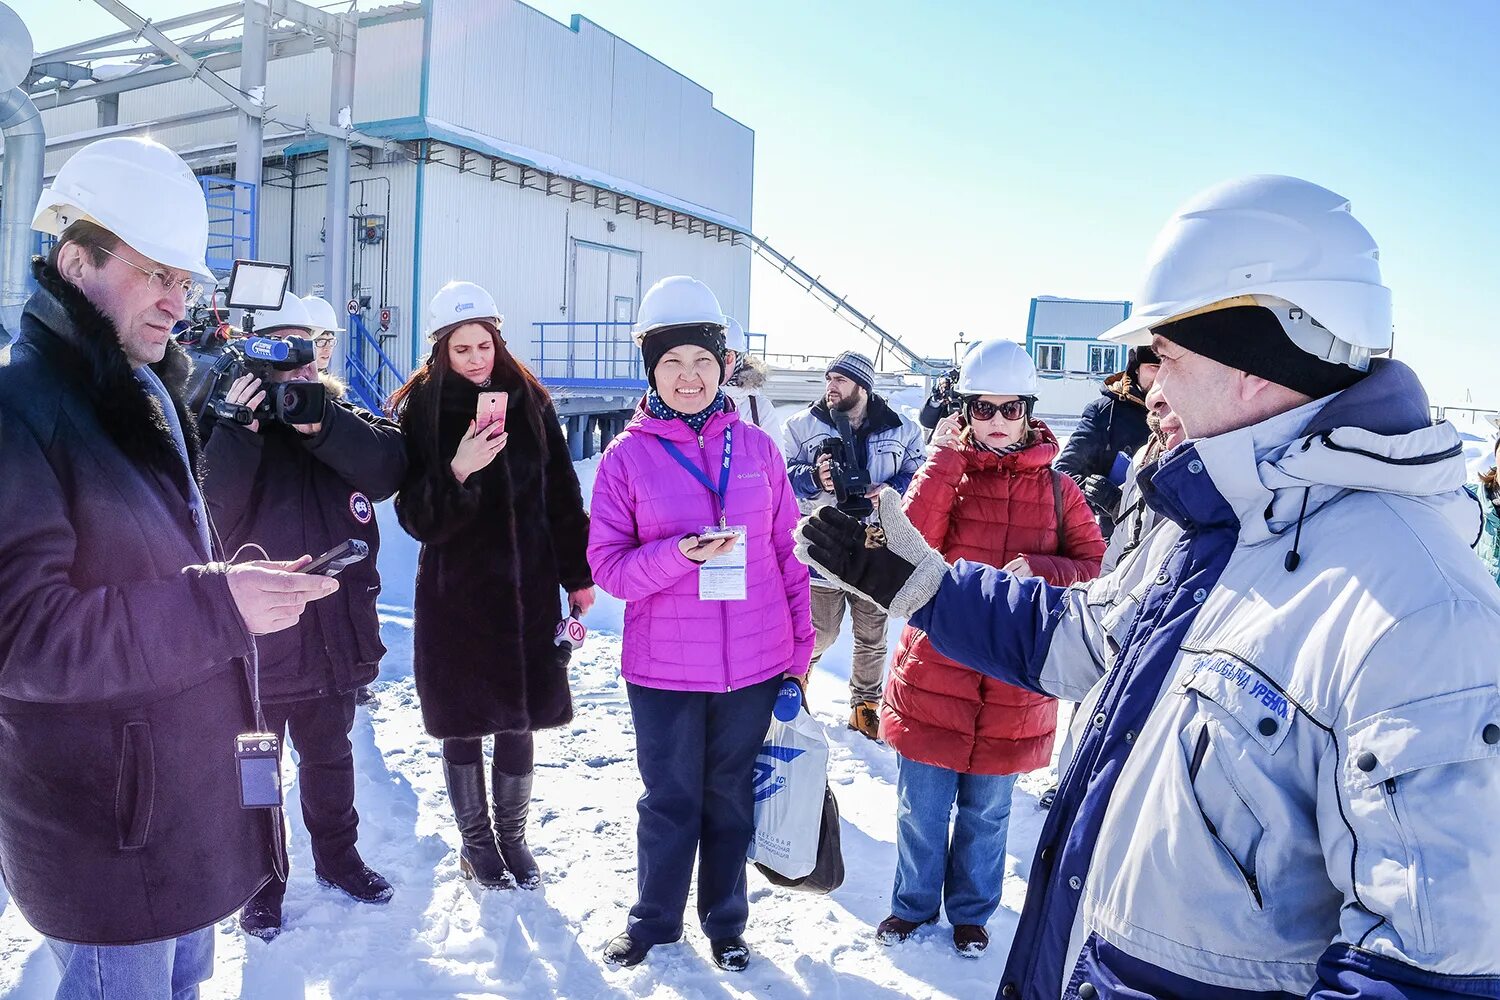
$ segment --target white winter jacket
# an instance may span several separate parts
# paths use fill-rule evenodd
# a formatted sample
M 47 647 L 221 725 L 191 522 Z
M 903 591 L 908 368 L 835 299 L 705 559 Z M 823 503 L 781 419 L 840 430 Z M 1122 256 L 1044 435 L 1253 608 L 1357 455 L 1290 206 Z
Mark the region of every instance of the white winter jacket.
M 1144 488 L 1163 520 L 1113 573 L 1067 591 L 962 562 L 949 572 L 935 598 L 912 617 L 942 653 L 999 678 L 1067 699 L 1097 698 L 1095 713 L 1046 823 L 1001 997 L 1423 997 L 1500 996 L 1500 966 L 1500 591 L 1470 549 L 1480 513 L 1465 491 L 1461 441 L 1450 424 L 1428 425 L 1425 396 L 1407 368 L 1379 361 L 1371 376 L 1343 393 L 1240 431 L 1185 444 L 1160 461 Z

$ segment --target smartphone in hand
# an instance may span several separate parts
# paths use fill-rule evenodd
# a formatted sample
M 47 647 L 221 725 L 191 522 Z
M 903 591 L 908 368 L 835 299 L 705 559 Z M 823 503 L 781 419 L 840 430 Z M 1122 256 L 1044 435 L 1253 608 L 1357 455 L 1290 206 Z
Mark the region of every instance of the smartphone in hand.
M 476 431 L 482 431 L 494 424 L 499 424 L 499 430 L 503 433 L 508 403 L 508 391 L 479 392 L 475 419 Z
M 358 539 L 348 539 L 316 558 L 299 572 L 333 577 L 349 566 L 366 558 L 369 552 L 368 544 Z

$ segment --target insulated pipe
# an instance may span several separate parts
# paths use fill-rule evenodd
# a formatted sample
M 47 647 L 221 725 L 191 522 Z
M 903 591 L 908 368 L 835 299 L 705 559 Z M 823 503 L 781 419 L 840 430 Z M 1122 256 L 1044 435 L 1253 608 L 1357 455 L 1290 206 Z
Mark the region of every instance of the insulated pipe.
M 0 348 L 4 348 L 18 333 L 21 314 L 32 289 L 30 258 L 36 245 L 31 223 L 43 186 L 45 151 L 45 131 L 38 112 L 23 89 L 16 87 L 0 95 L 0 130 L 5 138 L 3 170 L 3 202 L 0 206 Z

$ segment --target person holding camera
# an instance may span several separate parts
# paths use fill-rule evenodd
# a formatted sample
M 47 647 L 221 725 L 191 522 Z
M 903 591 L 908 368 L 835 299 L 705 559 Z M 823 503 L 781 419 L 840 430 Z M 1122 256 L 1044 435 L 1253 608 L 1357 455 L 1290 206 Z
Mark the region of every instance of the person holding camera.
M 542 874 L 526 842 L 526 826 L 533 787 L 534 731 L 566 725 L 573 717 L 568 671 L 571 649 L 557 640 L 564 589 L 573 615 L 580 617 L 594 604 L 593 582 L 586 555 L 589 521 L 566 440 L 546 388 L 505 345 L 498 306 L 486 290 L 471 282 L 451 281 L 429 303 L 426 326 L 431 354 L 392 398 L 389 406 L 405 432 L 411 466 L 395 504 L 403 528 L 422 544 L 415 587 L 414 675 L 426 732 L 442 741 L 444 770 L 451 807 L 462 838 L 460 871 L 486 889 L 539 886 Z M 493 736 L 493 827 L 486 799 L 483 740 Z
M 277 386 L 320 387 L 325 397 L 320 413 L 311 423 L 288 425 L 272 414 L 258 416 L 247 424 L 221 417 L 207 422 L 205 496 L 227 548 L 253 543 L 274 559 L 305 550 L 322 554 L 353 538 L 368 546 L 368 556 L 340 572 L 340 594 L 312 609 L 298 625 L 259 642 L 259 682 L 269 733 L 289 735 L 296 750 L 299 797 L 318 881 L 364 903 L 383 904 L 393 896 L 390 882 L 365 864 L 358 850 L 352 733 L 356 689 L 374 679 L 384 652 L 377 613 L 379 532 L 373 505 L 393 495 L 404 478 L 407 461 L 403 435 L 393 422 L 357 409 L 344 399 L 342 383 L 319 372 L 310 333 L 314 321 L 301 300 L 288 292 L 280 309 L 259 315 L 256 333 L 267 338 L 289 338 L 289 360 L 275 364 L 253 363 L 230 384 L 225 402 L 262 414 L 268 391 Z M 281 932 L 286 880 L 276 876 L 241 909 L 240 928 L 268 942 Z
M 639 803 L 637 897 L 624 932 L 608 942 L 603 959 L 620 967 L 638 965 L 655 945 L 679 940 L 696 855 L 698 862 L 698 918 L 719 968 L 737 972 L 748 965 L 746 856 L 754 831 L 754 770 L 783 676 L 805 675 L 813 643 L 808 601 L 808 571 L 794 558 L 791 533 L 798 513 L 781 454 L 770 436 L 744 419 L 720 388 L 725 378 L 725 318 L 711 289 L 689 276 L 672 276 L 657 283 L 643 297 L 635 330 L 651 388 L 623 433 L 612 441 L 599 462 L 588 555 L 601 586 L 626 602 L 622 667 L 635 729 L 638 768 L 646 791 Z
M 1018 775 L 1048 765 L 1054 742 L 1056 703 L 1053 699 L 968 670 L 941 654 L 921 629 L 907 625 L 893 658 L 881 712 L 881 734 L 897 754 L 897 861 L 890 915 L 877 928 L 877 938 L 889 945 L 904 940 L 945 908 L 958 953 L 975 958 L 988 946 L 987 922 L 1000 904 L 1012 792 Z M 1105 545 L 1085 499 L 1072 480 L 1050 468 L 1059 446 L 1047 424 L 1031 417 L 1037 396 L 1037 372 L 1024 347 L 1008 339 L 977 341 L 966 353 L 956 387 L 964 409 L 938 423 L 933 452 L 907 491 L 903 508 L 924 539 L 950 563 L 961 559 L 998 566 L 1063 587 L 1096 577 Z
M 953 387 L 961 374 L 956 368 L 944 373 L 933 388 L 919 415 L 919 424 L 924 428 L 926 441 L 930 443 L 940 421 L 944 418 L 962 412 L 963 402 Z
M 1055 464 L 1057 469 L 1074 479 L 1082 489 L 1094 511 L 1106 541 L 1111 536 L 1130 459 L 1146 442 L 1148 437 L 1146 395 L 1154 383 L 1160 362 L 1150 345 L 1139 345 L 1129 348 L 1126 370 L 1107 377 L 1100 391 L 1100 396 L 1085 407 L 1077 427 L 1070 436 Z
M 869 358 L 852 351 L 837 356 L 825 372 L 825 397 L 789 418 L 783 428 L 782 448 L 794 492 L 804 514 L 838 502 L 857 516 L 868 517 L 872 509 L 869 501 L 884 485 L 903 493 L 925 458 L 921 430 L 873 391 L 875 369 Z M 854 650 L 850 678 L 850 728 L 873 740 L 878 738 L 879 708 L 886 655 L 887 614 L 867 599 L 835 587 L 814 573 L 812 580 L 812 616 L 817 638 L 811 661 L 813 668 L 838 637 L 847 606 L 854 632 Z
M 294 626 L 309 604 L 337 591 L 337 581 L 298 572 L 308 559 L 224 564 L 197 480 L 199 453 L 194 423 L 182 400 L 189 361 L 169 335 L 213 276 L 205 261 L 209 218 L 201 186 L 180 157 L 151 139 L 108 138 L 84 146 L 62 165 L 38 204 L 33 228 L 58 238 L 49 256 L 32 264 L 38 285 L 25 307 L 10 361 L 0 369 L 0 705 L 0 876 L 23 917 L 45 938 L 61 969 L 58 998 L 192 997 L 213 972 L 214 927 L 272 877 L 275 832 L 270 809 L 244 808 L 237 737 L 255 732 L 258 720 L 245 663 L 255 639 Z

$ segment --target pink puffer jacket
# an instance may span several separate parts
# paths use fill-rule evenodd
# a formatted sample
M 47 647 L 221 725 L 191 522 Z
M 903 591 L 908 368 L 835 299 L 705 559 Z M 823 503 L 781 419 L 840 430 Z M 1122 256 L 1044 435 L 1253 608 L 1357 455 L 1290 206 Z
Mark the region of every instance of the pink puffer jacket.
M 805 674 L 813 647 L 808 570 L 794 558 L 793 532 L 799 512 L 780 450 L 769 435 L 739 418 L 733 408 L 711 417 L 700 438 L 681 420 L 657 420 L 641 409 L 603 454 L 592 497 L 588 557 L 597 585 L 626 602 L 622 663 L 624 679 L 640 686 L 681 691 L 726 691 L 746 687 L 786 672 Z M 726 429 L 732 427 L 731 477 L 726 499 L 728 524 L 748 527 L 747 598 L 742 601 L 701 601 L 698 596 L 698 567 L 678 549 L 678 540 L 720 520 L 720 501 L 667 451 L 662 439 L 669 439 L 718 486 Z

